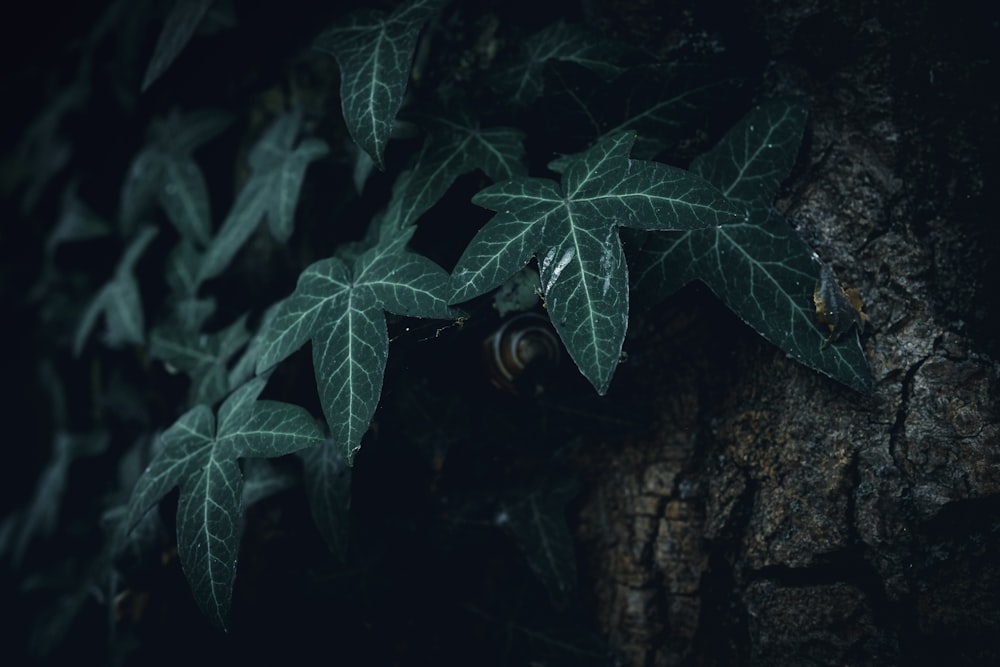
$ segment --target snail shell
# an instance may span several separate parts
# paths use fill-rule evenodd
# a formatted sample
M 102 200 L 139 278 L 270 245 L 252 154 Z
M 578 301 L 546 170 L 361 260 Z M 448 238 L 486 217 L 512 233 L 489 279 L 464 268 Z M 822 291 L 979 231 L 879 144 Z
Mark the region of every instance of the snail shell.
M 558 363 L 560 356 L 560 343 L 549 321 L 537 313 L 522 313 L 506 321 L 490 336 L 484 342 L 484 358 L 493 384 L 514 394 L 532 393 L 537 396 L 543 390 L 539 382 L 546 370 Z

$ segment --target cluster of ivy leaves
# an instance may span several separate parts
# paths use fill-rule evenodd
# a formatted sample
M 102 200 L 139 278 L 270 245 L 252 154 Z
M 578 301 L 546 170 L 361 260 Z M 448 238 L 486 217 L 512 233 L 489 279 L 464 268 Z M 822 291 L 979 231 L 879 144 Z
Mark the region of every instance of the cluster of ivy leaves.
M 861 392 L 871 389 L 868 367 L 856 332 L 830 345 L 829 332 L 816 318 L 812 296 L 821 264 L 771 203 L 794 165 L 807 120 L 807 109 L 791 99 L 757 104 L 714 145 L 683 169 L 653 159 L 683 142 L 709 106 L 735 84 L 706 68 L 656 63 L 634 49 L 560 20 L 530 36 L 481 76 L 503 102 L 510 124 L 490 124 L 450 89 L 423 106 L 404 106 L 421 32 L 443 9 L 446 0 L 404 0 L 393 11 L 352 11 L 316 36 L 313 47 L 335 59 L 340 71 L 339 98 L 344 124 L 357 147 L 360 181 L 369 167 L 392 169 L 386 153 L 404 119 L 420 128 L 424 140 L 396 176 L 386 205 L 374 216 L 362 241 L 338 246 L 302 270 L 291 294 L 210 332 L 206 326 L 219 311 L 211 287 L 255 235 L 265 233 L 283 245 L 303 223 L 295 214 L 307 171 L 332 153 L 330 145 L 305 131 L 304 111 L 294 107 L 280 114 L 254 143 L 247 156 L 248 173 L 221 223 L 213 223 L 208 184 L 194 153 L 232 123 L 230 115 L 212 111 L 176 112 L 154 123 L 123 184 L 117 225 L 107 225 L 70 197 L 52 245 L 116 232 L 125 246 L 110 279 L 92 295 L 76 326 L 71 347 L 79 355 L 100 329 L 104 346 L 140 346 L 148 356 L 189 379 L 188 409 L 161 434 L 151 462 L 139 475 L 123 512 L 112 551 L 126 548 L 151 508 L 178 487 L 177 540 L 180 561 L 198 606 L 220 628 L 227 627 L 251 472 L 238 461 L 300 453 L 313 519 L 332 549 L 343 554 L 350 492 L 348 471 L 379 405 L 390 345 L 386 316 L 460 320 L 464 305 L 498 288 L 529 264 L 538 268 L 538 292 L 551 323 L 579 371 L 600 396 L 609 389 L 622 353 L 634 296 L 655 303 L 694 279 L 702 281 L 740 318 L 797 361 Z M 494 214 L 469 241 L 450 272 L 412 248 L 422 216 L 444 199 L 457 179 L 478 170 L 494 183 L 473 195 L 472 203 Z M 160 209 L 178 237 L 163 266 L 167 305 L 151 326 L 144 321 L 143 290 L 134 268 L 161 232 L 147 221 Z M 204 21 L 210 2 L 178 2 L 166 21 L 142 87 L 155 86 Z M 299 405 L 259 398 L 271 376 L 309 342 L 322 421 Z M 520 119 L 539 109 L 563 124 L 564 154 L 548 163 L 545 175 L 532 175 Z M 528 520 L 514 522 L 535 572 L 557 593 L 573 587 L 572 548 L 541 549 Z M 529 497 L 509 504 L 507 515 L 554 516 L 573 494 L 567 491 L 543 514 Z

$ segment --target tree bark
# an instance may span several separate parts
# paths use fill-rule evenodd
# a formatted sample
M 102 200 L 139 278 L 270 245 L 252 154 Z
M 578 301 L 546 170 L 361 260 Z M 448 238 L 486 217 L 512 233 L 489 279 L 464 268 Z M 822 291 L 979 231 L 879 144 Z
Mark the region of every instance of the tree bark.
M 595 441 L 581 462 L 587 482 L 577 521 L 582 580 L 589 586 L 601 629 L 629 665 L 728 664 L 802 665 L 936 664 L 947 658 L 967 664 L 1000 664 L 1000 469 L 1000 411 L 997 399 L 997 310 L 992 307 L 1000 234 L 995 223 L 998 119 L 992 46 L 996 41 L 996 10 L 957 10 L 891 0 L 875 3 L 757 0 L 745 28 L 765 40 L 770 56 L 762 97 L 796 94 L 811 105 L 811 122 L 801 162 L 776 205 L 846 285 L 860 289 L 870 321 L 861 338 L 876 379 L 872 396 L 862 396 L 786 358 L 739 322 L 698 285 L 687 288 L 640 322 L 633 321 L 623 363 L 610 394 L 632 393 L 658 415 L 657 429 L 640 437 Z

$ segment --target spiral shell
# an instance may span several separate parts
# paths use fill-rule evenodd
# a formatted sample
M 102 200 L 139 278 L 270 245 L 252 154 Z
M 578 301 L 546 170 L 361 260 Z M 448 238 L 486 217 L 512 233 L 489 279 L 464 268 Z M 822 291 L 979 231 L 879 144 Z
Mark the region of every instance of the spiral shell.
M 522 313 L 505 321 L 491 336 L 484 340 L 484 359 L 493 384 L 514 394 L 540 394 L 542 389 L 540 382 L 546 371 L 558 363 L 561 354 L 559 341 L 549 321 L 537 313 Z

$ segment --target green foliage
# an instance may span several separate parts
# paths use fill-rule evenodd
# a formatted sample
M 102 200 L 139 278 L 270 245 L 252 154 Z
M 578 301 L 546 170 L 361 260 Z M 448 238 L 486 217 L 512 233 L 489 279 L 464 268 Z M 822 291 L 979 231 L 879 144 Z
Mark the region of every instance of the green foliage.
M 416 157 L 411 177 L 399 179 L 391 211 L 397 227 L 404 228 L 416 222 L 418 218 L 443 196 L 458 177 L 479 168 L 494 181 L 502 181 L 525 175 L 523 133 L 511 127 L 482 128 L 466 109 L 461 108 L 452 114 L 442 111 L 439 115 L 422 117 L 421 121 L 427 132 L 427 138 L 424 148 Z
M 527 304 L 535 288 L 556 334 L 589 388 L 573 402 L 600 405 L 623 355 L 631 312 L 650 307 L 692 280 L 702 280 L 738 316 L 795 360 L 861 392 L 872 384 L 856 326 L 831 333 L 816 317 L 812 294 L 822 265 L 772 203 L 795 164 L 809 114 L 794 100 L 758 104 L 725 133 L 705 123 L 706 114 L 743 85 L 738 76 L 698 63 L 662 64 L 636 49 L 562 20 L 514 43 L 469 81 L 448 69 L 456 54 L 433 57 L 442 21 L 468 21 L 469 6 L 445 9 L 444 0 L 405 0 L 389 13 L 364 9 L 337 17 L 311 41 L 310 62 L 318 71 L 337 65 L 341 114 L 325 115 L 327 107 L 296 87 L 263 121 L 245 109 L 181 111 L 161 99 L 142 146 L 125 167 L 115 211 L 94 212 L 72 183 L 45 246 L 45 270 L 33 292 L 60 316 L 77 318 L 72 352 L 102 369 L 130 365 L 147 383 L 96 373 L 90 413 L 127 424 L 134 442 L 159 443 L 152 453 L 128 444 L 131 475 L 121 475 L 107 511 L 109 544 L 95 560 L 94 571 L 147 546 L 150 510 L 178 489 L 175 542 L 197 605 L 217 627 L 227 627 L 248 505 L 300 488 L 322 539 L 338 564 L 352 561 L 355 466 L 367 454 L 369 433 L 388 431 L 437 455 L 443 445 L 425 442 L 414 426 L 424 387 L 411 327 L 429 340 L 482 318 L 485 296 L 505 284 L 519 295 L 500 300 Z M 489 505 L 494 523 L 512 536 L 530 569 L 554 600 L 573 596 L 577 573 L 565 511 L 580 487 L 560 470 L 546 469 L 531 486 L 522 481 L 487 491 L 469 506 Z M 108 449 L 105 425 L 70 435 L 68 420 L 59 415 L 52 457 L 29 509 L 0 526 L 0 547 L 20 563 L 32 542 L 50 533 L 73 461 Z M 147 97 L 180 81 L 184 47 L 209 26 L 214 3 L 177 1 L 168 15 L 144 75 L 131 85 Z M 507 418 L 487 436 L 537 444 L 557 469 L 555 450 L 583 427 L 562 430 L 548 412 L 536 421 Z M 64 252 L 96 242 L 116 266 L 111 274 L 81 275 L 60 267 Z M 460 423 L 469 411 L 459 379 L 465 362 L 455 354 L 448 371 L 455 376 L 448 419 Z M 25 207 L 52 176 L 39 163 L 25 175 Z M 704 134 L 722 138 L 682 169 L 670 151 L 705 147 Z M 424 133 L 419 139 L 395 139 L 401 116 Z M 334 96 L 335 78 L 317 77 L 308 93 Z M 381 172 L 340 168 L 359 161 L 357 146 Z M 587 661 L 603 660 L 601 651 L 581 640 Z M 103 346 L 87 343 L 103 317 Z M 424 70 L 420 83 L 410 74 L 415 56 Z M 59 97 L 47 114 L 62 114 L 67 101 Z M 57 141 L 36 128 L 30 141 Z M 179 373 L 180 393 L 163 380 Z M 425 331 L 415 318 L 438 320 Z
M 204 178 L 192 155 L 196 149 L 224 129 L 231 119 L 225 114 L 211 111 L 197 112 L 182 116 L 175 110 L 166 118 L 151 125 L 149 145 L 133 159 L 122 191 L 120 221 L 123 233 L 129 234 L 147 213 L 154 201 L 162 207 L 181 235 L 190 242 L 202 246 L 208 242 L 211 234 L 209 198 Z
M 301 114 L 293 111 L 278 118 L 256 143 L 248 158 L 251 176 L 243 186 L 229 214 L 209 246 L 199 268 L 197 284 L 220 274 L 262 221 L 266 219 L 271 232 L 278 241 L 286 242 L 293 232 L 293 215 L 308 164 L 326 155 L 328 151 L 327 143 L 315 138 L 306 139 L 296 146 L 295 141 L 301 126 Z
M 142 89 L 144 91 L 163 74 L 192 38 L 214 0 L 176 0 L 166 20 L 157 42 L 155 50 L 143 78 Z
M 350 462 L 341 449 L 325 441 L 322 445 L 305 449 L 299 452 L 304 464 L 303 481 L 313 518 L 319 531 L 330 550 L 334 554 L 342 561 L 346 560 L 349 540 L 349 516 L 351 485 Z
M 0 553 L 9 552 L 13 561 L 18 565 L 22 561 L 31 542 L 40 538 L 50 537 L 56 529 L 62 501 L 69 481 L 70 467 L 75 460 L 104 453 L 109 444 L 109 434 L 105 432 L 77 433 L 70 432 L 67 417 L 65 388 L 51 365 L 44 365 L 40 370 L 50 404 L 53 408 L 53 420 L 55 428 L 51 445 L 52 453 L 49 461 L 37 479 L 35 490 L 29 505 L 21 512 L 8 518 L 9 531 L 0 531 Z
M 857 335 L 843 345 L 827 346 L 825 342 L 828 333 L 816 318 L 812 296 L 820 271 L 815 255 L 771 205 L 780 184 L 792 170 L 807 117 L 806 109 L 793 103 L 777 101 L 756 107 L 725 135 L 718 145 L 694 161 L 691 168 L 748 211 L 746 219 L 736 224 L 678 233 L 652 234 L 635 254 L 637 287 L 665 297 L 694 278 L 704 281 L 737 314 L 767 339 L 797 360 L 863 393 L 871 390 L 870 372 Z
M 158 232 L 155 228 L 147 227 L 140 231 L 132 242 L 126 249 L 115 270 L 114 276 L 97 294 L 85 311 L 78 327 L 74 345 L 74 354 L 80 354 L 99 317 L 103 314 L 106 322 L 104 342 L 113 347 L 128 344 L 142 344 L 145 339 L 144 316 L 138 284 L 133 274 L 134 268 L 141 256 Z
M 246 316 L 242 316 L 220 332 L 210 334 L 199 333 L 181 328 L 157 327 L 150 334 L 149 355 L 167 364 L 169 368 L 186 373 L 191 379 L 189 404 L 213 404 L 222 398 L 237 385 L 230 383 L 228 365 L 234 356 L 249 340 L 250 334 L 245 325 Z
M 525 265 L 532 256 L 538 257 L 541 288 L 551 320 L 573 359 L 600 394 L 606 392 L 619 359 L 628 321 L 627 269 L 615 226 L 684 230 L 735 222 L 738 211 L 718 190 L 688 172 L 658 163 L 628 159 L 635 135 L 628 133 L 606 138 L 581 155 L 562 160 L 558 168 L 564 172 L 561 185 L 547 179 L 521 177 L 489 187 L 472 198 L 474 203 L 499 213 L 470 243 L 454 270 L 452 302 L 462 302 L 499 286 Z
M 740 80 L 723 76 L 708 67 L 690 65 L 653 63 L 636 65 L 620 72 L 612 79 L 606 81 L 594 71 L 576 63 L 560 61 L 546 68 L 546 101 L 548 113 L 564 130 L 568 136 L 586 144 L 594 137 L 629 131 L 637 133 L 632 153 L 634 157 L 649 159 L 687 140 L 703 119 L 705 110 L 724 103 L 739 89 Z
M 402 105 L 418 36 L 424 23 L 444 5 L 446 0 L 413 0 L 402 4 L 390 14 L 367 9 L 358 11 L 322 33 L 315 41 L 316 48 L 330 53 L 336 57 L 341 67 L 341 101 L 344 118 L 352 137 L 372 158 L 380 169 L 385 167 L 384 154 L 396 115 Z
M 353 458 L 378 403 L 388 352 L 388 338 L 383 311 L 417 317 L 447 317 L 452 313 L 447 306 L 447 273 L 426 258 L 404 250 L 407 237 L 403 235 L 387 240 L 357 257 L 350 266 L 335 256 L 309 266 L 300 276 L 295 292 L 282 303 L 268 328 L 257 368 L 258 374 L 282 361 L 308 340 L 312 341 L 313 361 L 321 403 L 335 443 L 345 450 L 348 459 Z
M 571 594 L 575 588 L 577 574 L 575 564 L 573 539 L 565 520 L 566 507 L 579 493 L 579 484 L 574 480 L 559 479 L 553 483 L 541 484 L 529 489 L 520 489 L 501 504 L 501 513 L 496 521 L 502 526 L 509 526 L 524 551 L 530 566 L 554 598 L 558 599 Z
M 200 405 L 181 416 L 162 436 L 162 447 L 135 486 L 126 519 L 127 524 L 135 525 L 146 511 L 175 486 L 181 489 L 177 518 L 178 549 L 182 565 L 199 607 L 217 625 L 225 627 L 231 601 L 241 529 L 241 502 L 245 480 L 236 459 L 246 457 L 272 457 L 284 455 L 322 442 L 321 433 L 310 415 L 300 407 L 276 402 L 255 400 L 266 384 L 258 378 L 248 383 L 232 394 L 219 408 L 217 421 L 209 407 Z
M 572 63 L 585 68 L 604 78 L 612 78 L 624 69 L 623 63 L 633 53 L 633 49 L 620 42 L 604 38 L 595 32 L 560 20 L 523 40 L 516 56 L 504 65 L 499 66 L 492 76 L 492 82 L 515 108 L 524 108 L 541 96 L 544 88 L 545 65 L 553 61 Z

